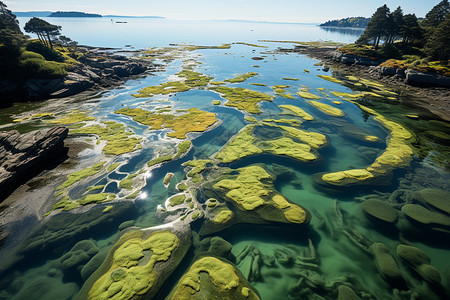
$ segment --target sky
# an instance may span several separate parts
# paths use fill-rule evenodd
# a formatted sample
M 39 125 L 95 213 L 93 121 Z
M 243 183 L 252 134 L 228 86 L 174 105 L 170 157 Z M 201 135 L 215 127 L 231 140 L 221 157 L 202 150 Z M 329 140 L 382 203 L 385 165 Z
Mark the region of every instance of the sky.
M 80 11 L 105 15 L 110 14 L 136 16 L 158 16 L 180 20 L 227 20 L 231 19 L 276 22 L 317 23 L 329 20 L 357 16 L 370 17 L 377 8 L 386 3 L 392 11 L 400 5 L 405 13 L 414 13 L 419 17 L 423 17 L 435 5 L 442 0 L 372 0 L 368 1 L 360 0 L 249 0 L 137 0 L 10 0 L 3 0 L 10 10 L 18 12 L 29 11 Z

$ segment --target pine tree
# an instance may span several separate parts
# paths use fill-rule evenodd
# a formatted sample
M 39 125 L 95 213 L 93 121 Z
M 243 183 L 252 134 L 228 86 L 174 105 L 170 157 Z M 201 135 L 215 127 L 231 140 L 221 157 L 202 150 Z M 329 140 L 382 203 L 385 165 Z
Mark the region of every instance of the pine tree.
M 27 33 L 35 33 L 38 37 L 41 42 L 51 48 L 53 48 L 53 44 L 52 41 L 56 36 L 60 35 L 61 26 L 51 24 L 46 21 L 39 18 L 33 17 L 26 23 L 24 28 Z
M 445 21 L 441 22 L 439 26 L 436 29 L 433 34 L 428 41 L 425 47 L 426 53 L 433 59 L 437 60 L 446 61 L 450 59 L 450 15 L 448 15 Z
M 390 39 L 386 42 L 391 43 L 393 43 L 396 39 L 402 36 L 402 30 L 404 25 L 403 16 L 404 18 L 403 12 L 400 6 L 399 5 L 396 10 L 391 13 L 391 17 L 392 27 L 390 30 Z
M 402 33 L 403 43 L 406 44 L 413 44 L 415 41 L 420 40 L 423 38 L 423 32 L 418 22 L 418 20 L 415 14 L 408 14 L 403 17 L 403 24 L 401 32 Z
M 357 43 L 361 44 L 362 43 L 368 43 L 372 40 L 376 50 L 378 48 L 379 44 L 382 39 L 386 39 L 389 35 L 389 30 L 392 25 L 392 20 L 390 17 L 390 12 L 389 8 L 385 5 L 381 6 L 377 10 L 372 16 L 362 36 L 358 39 Z

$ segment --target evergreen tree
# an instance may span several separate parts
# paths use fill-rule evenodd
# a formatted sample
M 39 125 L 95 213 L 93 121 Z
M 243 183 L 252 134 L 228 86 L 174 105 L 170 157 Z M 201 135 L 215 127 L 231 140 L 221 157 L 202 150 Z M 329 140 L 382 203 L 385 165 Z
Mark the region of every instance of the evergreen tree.
M 24 28 L 27 33 L 35 33 L 38 37 L 41 42 L 51 48 L 53 48 L 53 41 L 56 36 L 60 35 L 61 26 L 51 24 L 46 21 L 39 18 L 33 17 L 26 23 Z
M 390 38 L 387 42 L 389 43 L 393 43 L 397 38 L 402 37 L 402 30 L 404 25 L 403 16 L 404 18 L 403 12 L 400 6 L 396 8 L 396 10 L 392 12 L 391 17 L 391 25 L 392 23 L 390 30 Z
M 450 15 L 447 15 L 446 20 L 440 23 L 440 24 L 436 29 L 433 34 L 428 41 L 425 47 L 425 51 L 431 58 L 437 60 L 446 61 L 450 59 Z
M 19 24 L 16 18 L 16 17 L 7 7 L 1 0 L 0 2 L 0 30 L 9 30 L 13 33 L 20 34 L 22 33 L 20 29 Z
M 358 39 L 357 43 L 361 44 L 362 43 L 368 43 L 372 41 L 376 49 L 378 49 L 379 44 L 382 39 L 386 39 L 389 35 L 389 31 L 392 26 L 392 20 L 390 17 L 390 12 L 389 8 L 385 5 L 381 6 L 377 10 L 372 16 L 362 36 Z
M 426 15 L 422 25 L 426 27 L 432 27 L 436 28 L 441 23 L 447 19 L 447 16 L 450 12 L 450 4 L 447 0 L 443 0 L 438 4 L 431 9 Z
M 421 40 L 423 37 L 423 32 L 418 22 L 418 20 L 415 14 L 408 14 L 403 17 L 403 24 L 401 34 L 402 32 L 403 43 L 406 44 L 412 44 L 416 41 Z

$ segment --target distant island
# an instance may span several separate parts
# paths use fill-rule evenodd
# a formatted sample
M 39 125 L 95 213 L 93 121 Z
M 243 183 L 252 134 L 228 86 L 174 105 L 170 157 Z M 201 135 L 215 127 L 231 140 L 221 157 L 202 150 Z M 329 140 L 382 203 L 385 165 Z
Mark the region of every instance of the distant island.
M 319 25 L 319 26 L 328 27 L 348 27 L 361 28 L 365 28 L 369 22 L 371 18 L 359 17 L 349 17 L 344 19 L 334 20 L 328 21 L 324 23 Z
M 47 16 L 50 17 L 86 17 L 93 18 L 91 17 L 100 18 L 103 16 L 99 14 L 92 14 L 88 13 L 71 11 L 70 12 L 56 11 L 58 12 L 54 12 Z

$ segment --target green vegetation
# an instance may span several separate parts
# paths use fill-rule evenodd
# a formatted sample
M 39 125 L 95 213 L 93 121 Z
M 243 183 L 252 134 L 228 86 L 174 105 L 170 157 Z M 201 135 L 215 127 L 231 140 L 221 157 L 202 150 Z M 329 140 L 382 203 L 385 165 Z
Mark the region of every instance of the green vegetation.
M 161 84 L 157 86 L 152 86 L 146 87 L 138 91 L 138 94 L 133 94 L 131 95 L 135 97 L 138 98 L 148 97 L 152 97 L 159 94 L 165 95 L 173 93 L 181 92 L 190 90 L 192 88 L 188 86 L 188 85 L 181 81 L 173 81 L 169 82 L 166 82 Z
M 219 100 L 213 100 L 212 103 L 214 105 L 220 105 L 221 103 L 221 101 Z
M 234 78 L 230 79 L 224 80 L 225 82 L 234 83 L 240 83 L 246 81 L 248 79 L 258 75 L 258 73 L 254 72 L 247 72 L 249 73 L 241 74 L 239 75 Z
M 365 28 L 370 20 L 370 18 L 360 17 L 351 17 L 347 18 L 337 20 L 334 20 L 328 21 L 319 25 L 319 26 L 328 27 L 346 27 L 361 28 Z
M 158 157 L 154 159 L 153 159 L 147 163 L 147 166 L 150 167 L 161 163 L 170 161 L 174 159 L 174 156 L 172 155 L 166 155 Z
M 121 188 L 128 190 L 132 190 L 133 183 L 133 179 L 139 175 L 137 174 L 130 174 L 124 179 L 120 181 L 119 186 Z
M 319 102 L 315 101 L 308 101 L 308 103 L 312 105 L 326 114 L 333 116 L 338 116 L 338 117 L 346 115 L 344 113 L 344 112 L 339 109 L 324 103 Z
M 139 296 L 145 294 L 155 286 L 159 272 L 155 267 L 156 263 L 170 260 L 173 252 L 178 246 L 180 242 L 179 238 L 169 230 L 151 233 L 146 239 L 144 231 L 134 231 L 125 233 L 112 249 L 112 253 L 109 257 L 109 262 L 107 271 L 100 277 L 95 282 L 89 292 L 88 299 L 112 299 L 113 294 L 115 299 L 134 299 Z
M 284 90 L 290 86 L 284 85 L 276 85 L 272 87 L 276 95 L 287 99 L 294 99 L 294 96 L 292 94 L 288 93 Z
M 225 163 L 233 162 L 242 158 L 249 155 L 258 154 L 263 152 L 261 149 L 254 145 L 256 138 L 252 134 L 253 130 L 255 129 L 255 125 L 249 125 L 245 127 L 236 135 L 217 153 L 215 157 Z
M 414 14 L 408 14 L 404 15 L 400 6 L 393 12 L 385 5 L 379 7 L 370 20 L 363 35 L 357 40 L 356 44 L 347 45 L 337 50 L 351 54 L 378 59 L 390 59 L 382 65 L 387 67 L 416 69 L 420 71 L 428 71 L 438 73 L 446 76 L 450 75 L 448 61 L 450 58 L 450 38 L 448 34 L 450 27 L 450 5 L 448 0 L 443 0 L 427 13 L 425 18 L 421 23 Z
M 321 78 L 328 81 L 338 83 L 340 84 L 343 83 L 343 82 L 331 76 L 327 75 L 317 75 L 317 77 Z
M 78 111 L 74 111 L 65 115 L 61 118 L 54 120 L 50 121 L 51 124 L 55 124 L 66 125 L 78 123 L 85 121 L 91 121 L 96 119 L 93 117 L 89 117 L 86 112 Z
M 214 87 L 209 89 L 220 93 L 225 99 L 229 100 L 224 104 L 227 106 L 235 107 L 240 110 L 244 110 L 250 113 L 258 114 L 261 113 L 261 110 L 257 104 L 262 101 L 272 101 L 272 96 L 262 93 L 242 88 L 218 87 Z
M 74 172 L 68 175 L 68 177 L 66 181 L 61 185 L 57 187 L 57 191 L 58 190 L 64 189 L 86 178 L 94 175 L 102 171 L 103 167 L 106 162 L 100 162 L 91 167 L 83 169 L 79 171 Z
M 178 115 L 178 116 L 167 114 L 157 113 L 141 109 L 121 108 L 114 113 L 130 116 L 135 121 L 151 127 L 151 129 L 156 130 L 164 128 L 169 128 L 173 130 L 173 132 L 168 133 L 167 136 L 180 139 L 185 139 L 188 132 L 203 132 L 217 121 L 215 114 L 194 108 L 188 109 L 186 114 Z
M 124 125 L 122 124 L 111 121 L 106 121 L 100 125 L 86 126 L 76 129 L 71 130 L 71 133 L 75 134 L 79 134 L 88 135 L 94 134 L 99 136 L 100 140 L 104 140 L 108 142 L 107 143 L 103 150 L 106 154 L 114 155 L 118 155 L 131 152 L 140 149 L 140 144 L 141 138 L 131 137 L 135 133 L 126 131 Z
M 169 202 L 170 206 L 174 206 L 179 205 L 185 202 L 186 198 L 187 197 L 183 194 L 178 194 L 180 195 L 171 196 L 173 197 L 169 198 Z
M 311 121 L 315 119 L 311 116 L 311 115 L 307 113 L 302 109 L 296 106 L 292 105 L 279 105 L 278 107 L 282 109 L 283 109 L 283 113 L 288 114 L 293 114 L 304 119 L 304 120 Z
M 173 179 L 174 173 L 167 173 L 163 180 L 163 184 L 166 186 L 167 186 L 170 184 L 172 177 Z
M 176 158 L 180 157 L 181 156 L 187 152 L 191 147 L 192 146 L 192 142 L 190 141 L 182 141 L 178 146 L 178 151 L 175 157 Z
M 311 93 L 303 91 L 300 91 L 296 93 L 298 94 L 298 95 L 303 98 L 310 99 L 321 99 L 321 97 Z
M 118 163 L 114 163 L 109 166 L 108 166 L 107 170 L 109 171 L 107 172 L 111 172 L 115 170 L 121 163 L 119 161 Z
M 207 159 L 198 159 L 194 160 L 188 161 L 183 164 L 183 166 L 192 167 L 192 170 L 186 175 L 189 177 L 193 177 L 198 174 L 199 174 L 205 170 L 207 165 L 208 164 L 212 163 L 212 161 Z
M 181 77 L 185 78 L 184 83 L 188 86 L 192 88 L 195 87 L 205 86 L 214 78 L 205 75 L 201 73 L 185 69 L 175 74 Z

